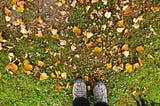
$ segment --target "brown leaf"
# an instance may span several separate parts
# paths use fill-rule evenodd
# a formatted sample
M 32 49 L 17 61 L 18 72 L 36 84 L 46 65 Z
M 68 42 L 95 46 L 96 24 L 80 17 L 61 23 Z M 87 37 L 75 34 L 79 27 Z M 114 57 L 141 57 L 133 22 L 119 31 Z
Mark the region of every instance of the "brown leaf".
M 42 74 L 41 72 L 40 79 L 41 80 L 45 80 L 49 78 L 49 77 L 44 71 Z
M 58 83 L 55 87 L 55 91 L 58 92 L 61 90 L 61 87 Z
M 16 73 L 18 69 L 17 65 L 15 63 L 11 62 L 6 66 L 6 69 L 12 72 L 12 73 Z
M 151 7 L 151 10 L 154 12 L 160 11 L 160 7 Z
M 140 66 L 143 66 L 145 63 L 145 61 L 140 58 L 138 58 L 138 59 Z

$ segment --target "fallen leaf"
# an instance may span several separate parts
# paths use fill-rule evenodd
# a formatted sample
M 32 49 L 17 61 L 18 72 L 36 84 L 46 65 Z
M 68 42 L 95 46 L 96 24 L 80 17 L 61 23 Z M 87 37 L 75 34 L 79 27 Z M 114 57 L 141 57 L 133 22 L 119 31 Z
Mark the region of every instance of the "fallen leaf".
M 123 51 L 122 54 L 126 57 L 130 56 L 129 55 L 129 51 Z
M 71 50 L 74 51 L 76 50 L 76 46 L 72 45 L 71 46 Z
M 42 67 L 44 64 L 44 62 L 43 61 L 39 61 L 38 59 L 38 66 Z
M 93 35 L 93 33 L 91 32 L 86 32 L 86 35 L 88 39 L 92 37 Z
M 91 3 L 96 3 L 100 0 L 92 0 Z
M 21 13 L 24 12 L 24 7 L 23 6 L 19 6 L 17 9 L 17 11 Z
M 110 63 L 106 63 L 105 67 L 106 66 L 108 68 L 112 68 L 112 64 Z
M 142 46 L 137 46 L 136 49 L 137 52 L 143 52 L 144 51 L 144 47 Z
M 61 71 L 55 71 L 56 76 L 59 78 L 61 75 Z
M 140 67 L 139 64 L 140 63 L 135 63 L 133 66 L 134 69 L 136 69 Z
M 38 16 L 36 19 L 37 22 L 42 23 L 43 23 L 43 21 L 41 17 L 42 16 Z
M 136 90 L 132 92 L 133 97 L 134 96 L 138 96 L 138 92 Z
M 81 31 L 78 27 L 74 26 L 72 30 L 75 34 L 80 35 L 81 33 Z
M 127 14 L 132 13 L 132 8 L 131 7 L 127 7 L 124 11 L 124 14 Z
M 16 5 L 17 1 L 18 0 L 11 0 L 11 4 L 14 5 Z
M 63 72 L 65 73 L 61 73 L 61 77 L 65 79 L 67 78 L 67 73 Z
M 121 21 L 118 21 L 117 25 L 119 26 L 117 27 L 124 27 L 123 22 L 123 20 L 119 20 Z
M 108 19 L 109 18 L 111 17 L 111 12 L 107 12 L 109 11 L 105 12 L 104 16 Z
M 40 38 L 44 37 L 43 36 L 42 32 L 37 32 L 39 33 L 35 34 L 36 37 Z
M 53 78 L 57 77 L 56 76 L 52 71 L 51 76 Z
M 7 16 L 8 15 L 11 13 L 11 10 L 6 7 L 4 7 L 4 12 Z
M 68 89 L 72 88 L 71 87 L 70 82 L 67 82 L 66 87 Z
M 23 6 L 24 8 L 25 1 L 21 0 L 19 1 L 17 1 L 17 6 Z
M 130 73 L 130 72 L 134 71 L 132 69 L 132 65 L 129 63 L 128 62 L 125 66 L 125 71 Z
M 3 49 L 2 44 L 1 42 L 0 44 L 0 50 L 2 50 Z
M 105 6 L 106 4 L 107 6 L 108 0 L 102 0 L 102 1 Z
M 146 56 L 150 59 L 153 59 L 154 61 L 154 57 L 150 54 L 149 54 Z
M 67 42 L 66 40 L 60 40 L 60 44 L 61 46 L 65 46 Z
M 7 16 L 5 16 L 5 19 L 8 23 L 11 19 L 11 17 Z
M 61 88 L 61 87 L 58 83 L 55 87 L 55 91 L 58 92 L 60 92 Z
M 52 34 L 52 38 L 57 39 L 59 39 L 59 35 L 58 34 L 54 34 L 53 36 Z
M 122 50 L 127 51 L 129 48 L 128 44 L 124 44 L 122 47 Z
M 101 52 L 102 51 L 102 47 L 95 47 L 94 50 L 94 52 Z
M 89 79 L 87 75 L 86 74 L 83 78 L 86 82 L 90 80 Z
M 24 71 L 30 71 L 34 68 L 33 67 L 27 59 L 23 61 L 23 62 L 24 68 L 23 66 Z
M 140 66 L 143 66 L 145 63 L 145 61 L 140 58 L 138 58 L 138 59 Z
M 120 32 L 118 33 L 124 32 L 122 31 L 126 28 L 117 28 L 117 32 Z
M 90 42 L 86 44 L 87 48 L 92 48 L 93 46 L 93 42 Z
M 17 65 L 15 63 L 11 62 L 6 66 L 6 69 L 12 72 L 12 73 L 16 73 L 18 69 Z
M 63 5 L 66 4 L 66 0 L 61 0 L 61 1 Z
M 157 12 L 160 11 L 160 7 L 151 7 L 151 9 L 153 12 Z
M 79 1 L 82 5 L 84 2 L 84 0 L 79 0 Z
M 49 76 L 44 72 L 40 74 L 40 80 L 45 80 L 49 78 Z
M 2 32 L 0 32 L 0 42 L 2 42 L 3 41 Z

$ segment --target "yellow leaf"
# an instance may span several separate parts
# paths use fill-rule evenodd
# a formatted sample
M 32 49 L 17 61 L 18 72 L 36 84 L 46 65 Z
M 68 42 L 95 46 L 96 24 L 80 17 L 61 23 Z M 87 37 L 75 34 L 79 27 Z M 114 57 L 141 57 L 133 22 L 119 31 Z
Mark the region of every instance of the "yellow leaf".
M 2 32 L 0 32 L 0 42 L 2 42 L 3 41 Z
M 102 47 L 95 47 L 94 50 L 96 52 L 101 52 L 102 51 Z
M 24 71 L 30 71 L 34 68 L 33 67 L 27 59 L 23 61 L 23 62 L 24 68 L 23 66 Z
M 23 19 L 20 17 L 21 18 L 17 18 L 17 20 L 18 24 L 19 24 L 23 23 Z
M 138 46 L 137 48 L 136 46 L 136 51 L 139 52 L 143 52 L 144 51 L 144 47 L 142 46 Z
M 81 35 L 81 31 L 78 27 L 74 26 L 72 30 L 74 33 L 79 35 L 80 33 Z
M 17 11 L 21 13 L 24 12 L 24 7 L 23 6 L 19 6 L 17 9 Z
M 45 80 L 49 78 L 49 77 L 44 71 L 42 74 L 41 72 L 40 79 L 41 80 Z
M 43 21 L 40 15 L 37 19 L 36 17 L 37 22 L 42 23 L 43 23 Z
M 66 87 L 68 89 L 72 88 L 71 87 L 70 82 L 67 82 Z
M 61 0 L 62 4 L 66 4 L 66 0 L 62 0 L 62 2 Z
M 18 0 L 11 0 L 11 4 L 14 5 L 16 5 L 17 1 Z
M 123 20 L 119 20 L 121 21 L 118 21 L 117 25 L 119 26 L 117 27 L 123 27 L 124 25 L 123 24 Z
M 108 68 L 112 68 L 112 64 L 111 63 L 107 63 L 106 66 Z
M 87 75 L 86 74 L 83 78 L 86 82 L 90 80 L 89 79 Z
M 53 78 L 57 77 L 56 76 L 52 71 L 51 76 Z
M 132 65 L 129 63 L 128 62 L 125 66 L 125 71 L 128 72 L 132 72 Z
M 136 90 L 132 92 L 133 97 L 134 96 L 138 96 L 138 92 Z
M 11 13 L 11 9 L 10 11 L 7 7 L 4 7 L 4 12 L 7 16 L 8 15 Z
M 122 50 L 127 51 L 129 48 L 127 44 L 125 44 L 122 46 Z
M 57 77 L 60 77 L 61 73 L 60 71 L 55 71 Z
M 38 66 L 42 67 L 44 64 L 44 62 L 42 61 L 38 61 Z
M 154 59 L 154 57 L 150 54 L 149 54 L 146 56 L 150 59 Z
M 25 38 L 28 38 L 28 35 L 27 34 L 23 34 L 24 39 Z
M 99 38 L 95 40 L 100 43 L 103 41 L 101 40 L 103 39 Z
M 11 62 L 6 66 L 6 69 L 12 72 L 12 73 L 16 73 L 18 69 L 17 65 L 15 63 Z

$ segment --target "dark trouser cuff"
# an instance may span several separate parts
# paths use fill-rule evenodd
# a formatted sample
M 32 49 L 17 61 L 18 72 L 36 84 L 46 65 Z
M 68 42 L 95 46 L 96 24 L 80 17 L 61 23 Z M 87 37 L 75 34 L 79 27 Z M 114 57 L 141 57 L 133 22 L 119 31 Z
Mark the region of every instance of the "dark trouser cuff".
M 75 98 L 72 104 L 72 106 L 90 106 L 89 103 L 89 102 L 86 98 L 82 97 L 78 97 L 76 98 Z
M 102 102 L 99 102 L 94 105 L 95 106 L 110 106 L 106 103 Z

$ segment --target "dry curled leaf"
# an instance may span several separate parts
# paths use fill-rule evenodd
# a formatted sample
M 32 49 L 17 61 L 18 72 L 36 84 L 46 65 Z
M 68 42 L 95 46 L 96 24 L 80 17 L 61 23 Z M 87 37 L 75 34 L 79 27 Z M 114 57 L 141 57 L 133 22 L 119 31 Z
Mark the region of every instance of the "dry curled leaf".
M 160 7 L 151 7 L 151 10 L 154 12 L 160 11 Z
M 55 91 L 58 92 L 60 92 L 61 88 L 61 87 L 58 83 L 55 87 Z
M 144 51 L 144 47 L 142 46 L 137 46 L 136 49 L 137 52 L 143 52 Z
M 127 7 L 124 11 L 124 14 L 127 14 L 132 13 L 132 8 L 131 7 Z
M 133 97 L 134 96 L 138 96 L 138 92 L 136 90 L 132 92 Z
M 92 0 L 91 3 L 96 3 L 100 0 Z
M 33 67 L 28 60 L 24 60 L 23 62 L 24 68 L 23 66 L 24 71 L 30 71 L 34 68 Z
M 145 61 L 140 58 L 138 58 L 138 59 L 140 66 L 143 66 L 145 63 Z
M 136 69 L 140 67 L 139 64 L 140 63 L 135 63 L 133 66 L 134 69 Z
M 17 9 L 17 11 L 21 13 L 24 12 L 24 6 L 19 6 Z
M 11 62 L 6 66 L 6 69 L 12 72 L 12 73 L 16 73 L 18 69 L 17 65 L 15 63 Z
M 108 68 L 112 68 L 112 64 L 110 63 L 106 63 L 106 67 Z

